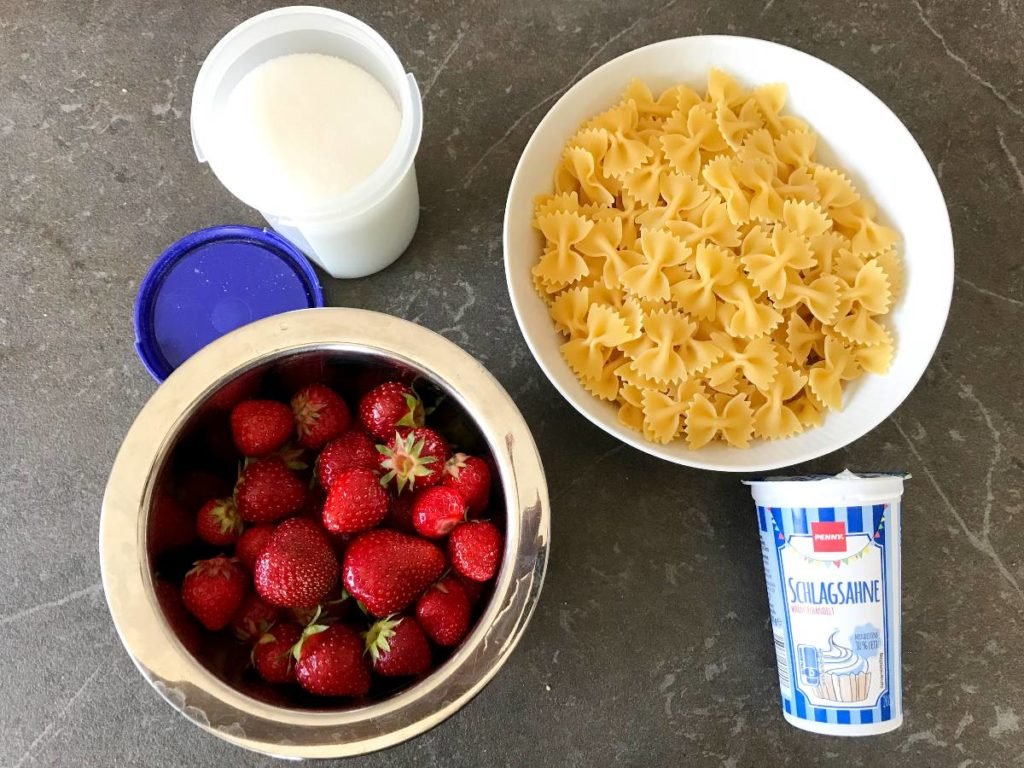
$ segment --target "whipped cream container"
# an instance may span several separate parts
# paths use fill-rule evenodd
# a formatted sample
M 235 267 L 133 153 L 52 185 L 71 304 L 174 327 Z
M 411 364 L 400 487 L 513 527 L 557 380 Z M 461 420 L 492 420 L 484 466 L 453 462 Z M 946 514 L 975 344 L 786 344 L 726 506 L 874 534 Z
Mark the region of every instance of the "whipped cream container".
M 903 717 L 901 678 L 901 593 L 900 516 L 904 474 L 856 474 L 846 471 L 835 476 L 778 477 L 748 482 L 756 504 L 784 718 L 798 728 L 822 734 L 858 736 L 888 732 L 901 726 Z

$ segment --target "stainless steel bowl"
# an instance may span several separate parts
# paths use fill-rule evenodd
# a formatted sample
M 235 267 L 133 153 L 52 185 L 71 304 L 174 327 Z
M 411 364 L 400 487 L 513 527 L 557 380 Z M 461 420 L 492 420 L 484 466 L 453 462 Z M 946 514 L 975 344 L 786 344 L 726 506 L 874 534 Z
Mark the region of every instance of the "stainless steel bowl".
M 115 461 L 104 496 L 99 545 L 105 594 L 119 637 L 141 673 L 173 707 L 204 729 L 225 740 L 251 750 L 280 757 L 321 758 L 356 755 L 394 745 L 432 728 L 463 706 L 493 678 L 519 641 L 538 600 L 548 555 L 549 506 L 542 466 L 530 431 L 508 394 L 478 361 L 452 343 L 423 327 L 386 315 L 354 309 L 314 309 L 283 314 L 245 326 L 212 343 L 180 367 L 155 393 L 130 428 Z M 491 452 L 506 504 L 506 540 L 504 558 L 491 598 L 470 635 L 442 666 L 421 682 L 377 703 L 350 709 L 303 709 L 264 702 L 225 682 L 189 652 L 169 624 L 157 600 L 147 542 L 153 499 L 167 471 L 169 459 L 215 394 L 243 375 L 306 359 L 381 364 L 415 372 L 455 402 L 468 417 Z

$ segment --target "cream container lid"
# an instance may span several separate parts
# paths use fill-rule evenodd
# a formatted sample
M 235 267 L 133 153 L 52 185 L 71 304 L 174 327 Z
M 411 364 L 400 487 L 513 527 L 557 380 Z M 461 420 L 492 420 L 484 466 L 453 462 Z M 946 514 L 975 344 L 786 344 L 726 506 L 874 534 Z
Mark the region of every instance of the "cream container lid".
M 877 472 L 855 473 L 847 469 L 836 475 L 778 476 L 742 481 L 750 487 L 755 501 L 759 506 L 774 507 L 813 507 L 850 506 L 879 503 L 896 500 L 902 495 L 904 481 L 912 476 L 905 472 Z

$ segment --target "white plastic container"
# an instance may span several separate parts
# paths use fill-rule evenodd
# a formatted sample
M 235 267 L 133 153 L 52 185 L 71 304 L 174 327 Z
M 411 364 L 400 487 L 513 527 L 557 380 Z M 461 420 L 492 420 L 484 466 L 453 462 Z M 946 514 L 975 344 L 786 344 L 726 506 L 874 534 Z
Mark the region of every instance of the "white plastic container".
M 225 35 L 207 56 L 197 78 L 192 100 L 191 127 L 195 153 L 201 162 L 209 162 L 211 169 L 235 197 L 260 211 L 273 228 L 296 245 L 334 277 L 354 278 L 368 275 L 387 267 L 403 253 L 413 237 L 419 219 L 419 200 L 414 163 L 422 132 L 422 100 L 414 77 L 406 73 L 396 53 L 378 33 L 364 23 L 344 13 L 320 7 L 296 6 L 271 10 L 248 19 Z M 234 86 L 251 70 L 270 59 L 294 53 L 319 53 L 343 58 L 369 72 L 389 91 L 401 113 L 401 123 L 395 144 L 385 161 L 364 181 L 345 194 L 312 207 L 265 211 L 251 189 L 238 188 L 225 174 L 217 152 L 217 121 Z
M 756 503 L 784 718 L 798 728 L 827 735 L 858 736 L 884 733 L 900 727 L 903 717 L 901 674 L 901 580 L 900 527 L 901 499 L 905 474 L 856 475 L 847 471 L 836 476 L 784 477 L 749 482 Z

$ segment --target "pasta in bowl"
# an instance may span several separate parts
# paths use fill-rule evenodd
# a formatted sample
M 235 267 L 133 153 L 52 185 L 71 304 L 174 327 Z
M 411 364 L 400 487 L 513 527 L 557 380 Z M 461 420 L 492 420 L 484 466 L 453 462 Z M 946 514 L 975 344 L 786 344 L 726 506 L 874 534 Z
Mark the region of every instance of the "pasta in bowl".
M 631 52 L 603 66 L 572 87 L 541 122 L 523 153 L 510 190 L 504 229 L 506 270 L 512 302 L 527 342 L 546 374 L 569 402 L 598 426 L 642 450 L 678 463 L 723 470 L 755 471 L 793 464 L 840 448 L 874 427 L 899 405 L 923 373 L 942 332 L 952 289 L 952 242 L 943 196 L 922 152 L 898 119 L 862 85 L 822 61 L 780 45 L 745 38 L 697 37 L 667 41 Z

